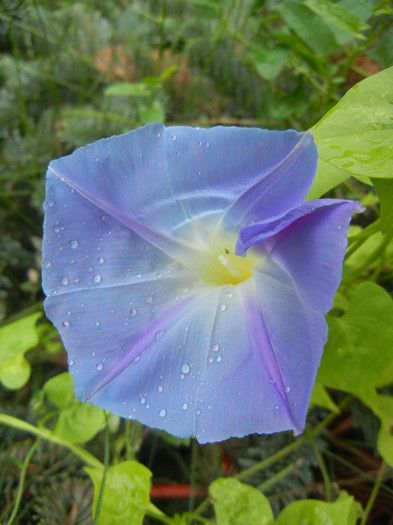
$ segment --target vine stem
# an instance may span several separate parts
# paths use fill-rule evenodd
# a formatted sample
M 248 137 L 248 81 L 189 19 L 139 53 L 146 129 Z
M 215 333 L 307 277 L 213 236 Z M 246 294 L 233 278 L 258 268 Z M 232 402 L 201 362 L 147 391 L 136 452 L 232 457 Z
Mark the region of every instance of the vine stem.
M 29 433 L 58 445 L 63 446 L 71 451 L 87 465 L 96 468 L 102 468 L 103 464 L 94 456 L 82 448 L 54 434 L 45 428 L 36 427 L 18 418 L 4 414 L 0 414 L 0 423 L 19 430 Z
M 375 482 L 368 501 L 362 517 L 360 525 L 366 525 L 369 515 L 373 506 L 379 490 L 385 473 L 385 463 L 386 462 L 382 461 L 376 477 Z
M 21 474 L 19 482 L 18 490 L 13 510 L 11 515 L 8 521 L 8 525 L 12 525 L 16 519 L 20 504 L 24 489 L 24 484 L 27 470 L 33 455 L 37 448 L 41 440 L 37 439 L 30 449 L 23 463 L 21 470 Z

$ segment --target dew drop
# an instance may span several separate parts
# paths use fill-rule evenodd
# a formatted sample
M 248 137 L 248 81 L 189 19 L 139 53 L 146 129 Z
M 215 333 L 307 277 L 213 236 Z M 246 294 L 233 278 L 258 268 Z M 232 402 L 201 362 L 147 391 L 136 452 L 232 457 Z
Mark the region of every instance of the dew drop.
M 140 402 L 141 404 L 145 404 L 146 400 L 147 399 L 143 396 L 140 397 Z
M 54 205 L 54 201 L 52 200 L 48 200 L 47 202 L 47 206 L 49 207 L 53 207 Z
M 54 228 L 54 232 L 57 233 L 60 231 L 60 227 L 59 226 L 55 226 Z
M 161 134 L 160 132 L 157 132 L 156 137 L 159 138 L 160 138 Z
M 140 272 L 138 272 L 135 274 L 137 278 L 141 278 L 141 276 L 142 276 Z
M 182 405 L 182 409 L 185 410 L 189 409 L 188 408 L 188 404 L 186 403 L 185 403 Z
M 160 278 L 162 274 L 160 273 L 162 272 L 157 272 L 156 275 L 157 278 Z
M 286 394 L 290 393 L 291 389 L 289 385 L 286 385 L 284 388 L 285 393 L 288 393 Z
M 96 365 L 96 367 L 97 371 L 101 371 L 103 368 L 103 367 L 102 363 L 100 363 Z
M 137 310 L 135 308 L 131 308 L 130 313 L 131 317 L 133 317 L 137 314 Z
M 211 363 L 213 362 L 213 357 L 210 356 L 208 359 L 208 362 Z
M 73 366 L 74 365 L 74 361 L 72 360 L 69 361 L 69 366 Z
M 69 327 L 70 325 L 70 321 L 67 320 L 63 322 L 63 326 L 65 327 Z
M 198 408 L 195 412 L 196 415 L 200 415 L 201 412 Z
M 91 266 L 89 266 L 88 269 L 89 272 L 92 272 L 93 271 L 93 267 Z
M 79 244 L 80 243 L 76 240 L 71 240 L 70 243 L 71 248 L 74 249 L 78 248 Z
M 98 321 L 96 321 L 95 324 L 96 327 L 99 327 L 100 326 L 100 322 Z
M 182 365 L 181 370 L 183 374 L 185 374 L 189 373 L 190 369 L 190 366 L 186 363 Z
M 155 340 L 158 341 L 163 337 L 164 333 L 163 329 L 162 331 L 161 329 L 160 331 L 156 332 L 155 336 Z
M 105 260 L 104 257 L 99 257 L 98 259 L 98 263 L 101 264 L 103 264 Z
M 97 275 L 94 275 L 93 279 L 95 283 L 99 283 L 101 280 L 101 275 L 99 274 L 95 274 Z
M 153 299 L 154 298 L 150 295 L 146 297 L 146 301 L 147 303 L 151 303 Z
M 226 306 L 225 304 L 221 304 L 220 306 L 220 310 L 223 312 L 225 311 L 227 307 Z
M 44 268 L 50 268 L 52 263 L 51 262 L 50 260 L 45 260 L 43 263 Z
M 61 284 L 64 286 L 68 285 L 69 281 L 68 278 L 64 277 L 61 281 Z
M 216 362 L 220 362 L 222 359 L 222 357 L 221 356 L 217 356 L 216 361 Z
M 69 310 L 68 309 L 66 313 L 68 314 L 66 315 L 71 315 L 72 312 Z
M 173 135 L 172 138 L 173 142 L 174 141 L 177 139 L 176 135 Z
M 278 410 L 279 408 L 280 407 L 276 404 L 274 407 L 275 410 Z
M 80 279 L 78 276 L 74 276 L 73 278 L 73 282 L 76 283 L 78 283 Z
M 159 393 L 160 391 L 160 394 L 163 390 L 163 386 L 161 385 L 159 385 L 157 389 Z
M 217 344 L 213 344 L 211 348 L 211 350 L 215 352 L 218 351 L 219 347 L 219 345 Z
M 162 409 L 161 411 L 160 409 L 159 416 L 163 418 L 163 416 L 164 418 L 166 414 L 166 410 L 164 409 Z

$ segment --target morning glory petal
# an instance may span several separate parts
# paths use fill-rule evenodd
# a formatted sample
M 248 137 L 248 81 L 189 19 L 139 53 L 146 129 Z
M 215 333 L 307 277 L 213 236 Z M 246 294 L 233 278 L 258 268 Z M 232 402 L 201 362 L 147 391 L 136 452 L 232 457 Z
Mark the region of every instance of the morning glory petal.
M 256 210 L 268 217 L 281 215 L 302 202 L 312 182 L 316 167 L 317 155 L 311 134 L 293 131 L 272 131 L 253 128 L 219 127 L 204 129 L 185 127 L 165 127 L 159 124 L 152 124 L 119 136 L 101 140 L 75 151 L 71 156 L 58 159 L 50 163 L 49 170 L 102 209 L 171 255 L 181 260 L 195 249 L 196 244 L 200 250 L 213 225 L 220 224 L 227 229 L 253 220 Z
M 265 263 L 264 253 L 268 259 L 272 258 L 290 275 L 294 285 L 304 301 L 323 315 L 331 308 L 334 295 L 341 279 L 342 263 L 347 245 L 347 234 L 349 223 L 354 212 L 360 212 L 364 209 L 358 202 L 334 199 L 321 199 L 316 201 L 310 201 L 291 211 L 280 221 L 263 222 L 255 224 L 243 229 L 240 234 L 237 246 L 239 254 L 253 246 L 261 253 L 263 260 L 259 270 L 263 272 Z
M 47 175 L 43 248 L 43 287 L 46 294 L 45 311 L 60 333 L 65 346 L 77 397 L 120 415 L 183 437 L 194 435 L 203 443 L 256 432 L 267 433 L 290 429 L 297 433 L 302 432 L 313 382 L 327 335 L 325 316 L 339 282 L 349 220 L 358 205 L 347 201 L 325 200 L 303 203 L 315 173 L 317 156 L 311 134 L 235 128 L 196 129 L 152 124 L 121 136 L 104 139 L 50 163 Z

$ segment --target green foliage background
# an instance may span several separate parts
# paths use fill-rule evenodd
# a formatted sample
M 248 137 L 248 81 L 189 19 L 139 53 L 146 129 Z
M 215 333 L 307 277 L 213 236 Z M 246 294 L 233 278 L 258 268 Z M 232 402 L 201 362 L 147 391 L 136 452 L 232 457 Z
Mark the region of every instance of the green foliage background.
M 3 0 L 0 7 L 0 323 L 0 524 L 113 523 L 137 524 L 240 523 L 384 524 L 392 521 L 393 495 L 393 300 L 393 9 L 389 0 L 109 0 L 105 2 L 60 0 Z M 99 138 L 117 134 L 153 121 L 204 126 L 217 124 L 305 130 L 311 128 L 320 154 L 317 176 L 308 197 L 333 196 L 359 199 L 367 209 L 351 226 L 342 284 L 328 317 L 329 336 L 314 392 L 305 434 L 295 439 L 287 433 L 273 436 L 254 436 L 203 447 L 116 417 L 75 399 L 63 349 L 55 330 L 43 317 L 40 278 L 44 175 L 49 161 Z M 157 489 L 171 484 L 178 499 L 158 499 Z M 185 484 L 190 496 L 185 500 L 179 496 Z

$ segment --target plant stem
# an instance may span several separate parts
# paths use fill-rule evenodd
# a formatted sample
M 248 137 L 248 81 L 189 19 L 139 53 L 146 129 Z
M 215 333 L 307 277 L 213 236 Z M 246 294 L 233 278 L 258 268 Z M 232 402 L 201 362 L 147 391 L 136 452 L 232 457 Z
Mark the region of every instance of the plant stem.
M 375 482 L 368 501 L 362 517 L 360 525 L 366 525 L 368 517 L 374 504 L 376 498 L 382 482 L 385 472 L 385 463 L 386 462 L 382 461 L 376 477 Z
M 8 521 L 8 525 L 12 525 L 16 519 L 20 504 L 24 489 L 24 485 L 27 469 L 30 462 L 34 453 L 38 446 L 41 440 L 37 439 L 27 454 L 22 466 L 17 495 L 12 513 Z
M 101 462 L 94 456 L 87 451 L 80 447 L 60 437 L 55 435 L 50 431 L 45 428 L 39 428 L 15 417 L 4 414 L 0 414 L 0 424 L 4 424 L 8 426 L 34 435 L 51 442 L 69 449 L 87 465 L 96 468 L 102 468 L 103 466 Z

